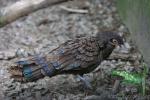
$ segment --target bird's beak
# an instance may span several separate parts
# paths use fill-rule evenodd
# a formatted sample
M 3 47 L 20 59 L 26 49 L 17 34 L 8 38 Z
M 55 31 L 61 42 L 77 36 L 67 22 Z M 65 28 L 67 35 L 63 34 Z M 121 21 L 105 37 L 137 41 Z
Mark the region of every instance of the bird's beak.
M 116 47 L 115 48 L 119 50 L 121 50 L 125 48 L 125 46 L 123 45 L 116 45 Z

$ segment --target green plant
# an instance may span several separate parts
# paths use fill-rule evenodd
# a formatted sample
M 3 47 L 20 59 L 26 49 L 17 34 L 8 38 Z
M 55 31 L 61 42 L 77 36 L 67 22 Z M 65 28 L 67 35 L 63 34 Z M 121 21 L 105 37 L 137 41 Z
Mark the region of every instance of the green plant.
M 113 76 L 118 76 L 123 78 L 122 83 L 129 84 L 137 85 L 140 86 L 140 90 L 142 90 L 142 94 L 145 95 L 146 93 L 145 94 L 146 88 L 146 79 L 148 71 L 148 68 L 144 62 L 143 65 L 144 70 L 140 73 L 131 73 L 124 71 L 113 70 L 112 73 Z

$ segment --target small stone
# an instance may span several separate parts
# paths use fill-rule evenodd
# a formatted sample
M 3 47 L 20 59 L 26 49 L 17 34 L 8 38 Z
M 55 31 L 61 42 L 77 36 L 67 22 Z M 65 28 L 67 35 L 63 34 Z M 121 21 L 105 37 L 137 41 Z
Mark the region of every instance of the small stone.
M 124 31 L 126 29 L 124 25 L 121 25 L 118 30 L 120 31 Z
M 16 52 L 14 51 L 7 51 L 6 53 L 5 51 L 5 56 L 9 59 L 14 58 L 16 56 Z
M 31 96 L 32 95 L 31 92 L 27 91 L 22 92 L 24 93 L 20 93 L 19 97 L 20 95 L 20 98 L 26 98 Z
M 126 87 L 125 90 L 125 92 L 129 92 L 130 91 L 130 87 Z
M 134 87 L 132 88 L 131 89 L 131 93 L 137 93 L 138 91 L 138 89 Z
M 3 77 L 5 73 L 5 70 L 4 69 L 0 69 L 0 77 Z
M 131 64 L 128 60 L 128 62 L 126 62 L 126 65 L 131 66 Z
M 12 90 L 6 94 L 8 97 L 14 96 L 18 96 L 18 91 Z
M 16 51 L 16 55 L 20 57 L 27 57 L 29 55 L 27 51 L 24 49 L 20 48 Z
M 28 89 L 29 87 L 25 84 L 23 84 L 22 87 L 22 89 Z
M 34 90 L 42 90 L 44 87 L 38 85 L 34 87 Z
M 110 62 L 115 63 L 116 63 L 116 60 L 113 60 Z
M 1 51 L 0 54 L 0 59 L 5 59 L 5 60 L 14 58 L 16 55 L 15 51 L 16 53 L 16 51 L 11 50 L 9 51 Z
M 27 86 L 31 88 L 32 87 L 36 86 L 37 85 L 33 82 L 29 82 L 28 81 Z

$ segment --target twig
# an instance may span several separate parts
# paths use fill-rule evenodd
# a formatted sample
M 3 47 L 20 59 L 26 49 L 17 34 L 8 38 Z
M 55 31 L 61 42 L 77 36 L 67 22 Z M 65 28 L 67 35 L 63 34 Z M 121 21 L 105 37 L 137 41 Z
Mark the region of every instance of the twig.
M 89 10 L 77 9 L 68 8 L 64 6 L 60 6 L 60 8 L 66 11 L 73 13 L 81 13 L 85 14 L 89 12 L 87 11 Z
M 116 79 L 112 89 L 112 93 L 115 94 L 117 93 L 119 88 L 120 82 L 121 81 L 117 79 L 117 81 Z
M 142 59 L 137 55 L 135 54 L 129 54 L 131 53 L 126 54 L 120 53 L 112 53 L 108 59 L 109 60 L 113 60 L 120 59 L 124 61 L 134 61 Z

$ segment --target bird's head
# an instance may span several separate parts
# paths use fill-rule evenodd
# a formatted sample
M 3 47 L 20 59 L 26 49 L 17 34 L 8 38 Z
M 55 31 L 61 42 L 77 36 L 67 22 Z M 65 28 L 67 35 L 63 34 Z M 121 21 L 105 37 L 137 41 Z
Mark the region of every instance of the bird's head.
M 98 33 L 96 37 L 98 41 L 99 46 L 106 47 L 106 46 L 110 46 L 114 48 L 118 46 L 120 46 L 120 47 L 124 44 L 123 40 L 124 39 L 115 32 L 101 32 L 103 33 Z

